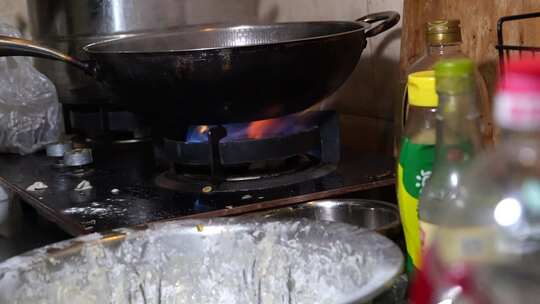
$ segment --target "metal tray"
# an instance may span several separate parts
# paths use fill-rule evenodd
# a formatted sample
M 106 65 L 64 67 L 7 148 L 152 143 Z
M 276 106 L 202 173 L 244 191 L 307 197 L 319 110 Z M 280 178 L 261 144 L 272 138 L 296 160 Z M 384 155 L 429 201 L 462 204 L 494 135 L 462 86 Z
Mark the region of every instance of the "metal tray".
M 359 303 L 371 300 L 393 282 L 402 269 L 403 257 L 398 247 L 381 235 L 349 225 L 305 220 L 293 221 L 250 221 L 235 219 L 213 219 L 158 223 L 131 229 L 121 229 L 107 235 L 94 234 L 42 248 L 0 263 L 0 303 L 245 303 Z

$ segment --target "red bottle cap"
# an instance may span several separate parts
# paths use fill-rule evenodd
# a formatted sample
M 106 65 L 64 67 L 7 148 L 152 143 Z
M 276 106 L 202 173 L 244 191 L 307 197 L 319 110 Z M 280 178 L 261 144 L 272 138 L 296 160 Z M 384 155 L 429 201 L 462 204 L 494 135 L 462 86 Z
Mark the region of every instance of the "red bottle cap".
M 540 130 L 540 59 L 529 58 L 527 59 L 511 61 L 507 64 L 498 85 L 498 91 L 495 100 L 495 120 L 501 127 L 521 131 L 525 131 Z

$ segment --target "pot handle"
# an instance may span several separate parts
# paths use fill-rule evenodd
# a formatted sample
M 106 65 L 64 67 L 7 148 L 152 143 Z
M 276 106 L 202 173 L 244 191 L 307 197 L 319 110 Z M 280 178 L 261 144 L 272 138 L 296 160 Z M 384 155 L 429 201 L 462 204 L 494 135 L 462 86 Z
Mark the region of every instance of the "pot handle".
M 88 62 L 84 62 L 77 59 L 54 49 L 49 48 L 29 40 L 7 36 L 0 35 L 0 57 L 15 56 L 24 56 L 37 57 L 60 61 L 62 61 L 82 70 L 88 74 L 93 75 L 95 74 L 94 65 Z
M 391 28 L 396 25 L 400 21 L 400 16 L 398 12 L 392 11 L 384 11 L 386 12 L 381 12 L 367 15 L 360 18 L 355 21 L 360 22 L 365 22 L 371 24 L 377 22 L 382 21 L 382 23 L 372 28 L 365 33 L 367 37 L 372 37 L 377 35 Z

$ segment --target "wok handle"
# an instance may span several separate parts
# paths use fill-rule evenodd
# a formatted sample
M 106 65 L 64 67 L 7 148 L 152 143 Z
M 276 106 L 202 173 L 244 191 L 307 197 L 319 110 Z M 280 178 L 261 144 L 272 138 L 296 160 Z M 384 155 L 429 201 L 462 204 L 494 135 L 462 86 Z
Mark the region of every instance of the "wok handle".
M 49 59 L 66 62 L 67 63 L 86 72 L 87 74 L 94 75 L 95 71 L 94 65 L 88 62 L 84 62 L 77 59 L 54 49 L 49 48 L 29 40 L 7 36 L 0 35 L 0 57 L 15 56 L 24 56 L 37 57 Z
M 360 22 L 365 22 L 371 24 L 377 22 L 382 21 L 382 23 L 372 28 L 365 33 L 367 37 L 372 37 L 377 35 L 391 28 L 396 25 L 400 21 L 400 16 L 398 12 L 392 11 L 384 11 L 386 12 L 381 12 L 367 15 L 360 18 L 355 21 Z

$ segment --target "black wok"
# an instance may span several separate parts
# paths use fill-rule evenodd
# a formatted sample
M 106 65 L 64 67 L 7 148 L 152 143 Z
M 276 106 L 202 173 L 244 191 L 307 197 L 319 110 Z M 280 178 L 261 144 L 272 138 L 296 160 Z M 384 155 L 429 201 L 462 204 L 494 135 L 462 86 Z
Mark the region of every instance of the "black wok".
M 64 61 L 83 70 L 108 86 L 114 95 L 112 102 L 130 109 L 170 121 L 181 120 L 185 122 L 213 124 L 256 120 L 275 117 L 301 111 L 336 91 L 347 79 L 355 67 L 366 44 L 366 37 L 372 37 L 394 26 L 399 20 L 399 14 L 392 12 L 383 12 L 366 16 L 355 22 L 304 22 L 230 26 L 197 26 L 169 32 L 136 35 L 115 40 L 95 43 L 83 48 L 91 60 L 82 61 L 27 40 L 0 36 L 0 56 L 34 56 Z M 374 27 L 369 23 L 382 22 Z

